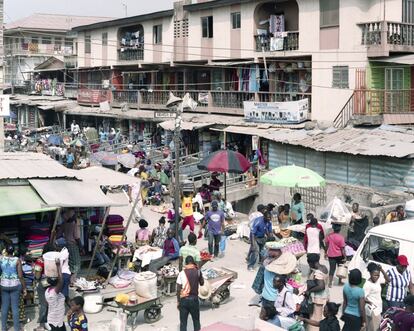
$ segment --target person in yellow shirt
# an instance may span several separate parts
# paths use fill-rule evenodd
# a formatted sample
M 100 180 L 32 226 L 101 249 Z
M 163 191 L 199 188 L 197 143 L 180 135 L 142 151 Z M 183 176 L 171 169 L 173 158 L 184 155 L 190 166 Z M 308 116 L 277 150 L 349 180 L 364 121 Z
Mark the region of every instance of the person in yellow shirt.
M 183 221 L 182 226 L 182 230 L 183 230 L 188 226 L 190 227 L 190 231 L 194 233 L 195 224 L 194 226 L 193 206 L 193 202 L 192 204 L 193 197 L 192 193 L 188 192 L 184 192 L 182 199 L 182 208 L 181 206 L 182 212 Z
M 384 223 L 388 223 L 400 221 L 405 219 L 406 215 L 405 214 L 404 208 L 402 205 L 398 205 L 395 210 L 392 211 L 387 215 Z

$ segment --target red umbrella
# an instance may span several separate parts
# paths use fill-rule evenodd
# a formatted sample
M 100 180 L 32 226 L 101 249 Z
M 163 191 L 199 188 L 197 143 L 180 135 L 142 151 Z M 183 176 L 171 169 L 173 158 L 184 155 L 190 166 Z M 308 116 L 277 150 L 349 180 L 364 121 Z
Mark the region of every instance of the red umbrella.
M 212 172 L 232 173 L 236 173 L 241 174 L 246 172 L 251 166 L 251 164 L 241 153 L 229 150 L 220 150 L 209 155 L 205 158 L 198 164 L 198 168 L 202 170 L 206 170 Z
M 241 153 L 230 150 L 219 150 L 209 155 L 205 158 L 197 165 L 198 169 L 205 170 L 212 172 L 221 172 L 225 174 L 224 183 L 224 198 L 226 199 L 227 188 L 226 177 L 226 173 L 232 173 L 241 174 L 246 172 L 251 166 L 251 164 Z

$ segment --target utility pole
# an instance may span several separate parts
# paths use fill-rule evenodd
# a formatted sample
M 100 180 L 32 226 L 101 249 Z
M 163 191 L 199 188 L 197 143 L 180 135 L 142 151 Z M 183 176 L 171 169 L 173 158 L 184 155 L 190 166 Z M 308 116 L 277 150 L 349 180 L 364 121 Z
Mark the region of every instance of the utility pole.
M 4 78 L 4 59 L 5 61 L 4 54 L 4 40 L 3 36 L 4 30 L 4 0 L 0 0 L 0 59 L 1 63 L 0 72 L 1 85 L 0 90 L 0 94 L 3 94 Z M 4 121 L 3 117 L 0 116 L 0 152 L 4 152 Z
M 178 234 L 179 230 L 180 212 L 179 213 L 181 199 L 180 180 L 180 146 L 181 124 L 181 116 L 183 109 L 183 102 L 181 101 L 179 105 L 177 105 L 176 109 L 176 113 L 174 133 L 174 141 L 175 157 L 174 176 L 175 180 L 174 181 L 174 198 L 175 202 L 174 206 L 175 220 L 175 232 L 177 240 L 179 240 Z

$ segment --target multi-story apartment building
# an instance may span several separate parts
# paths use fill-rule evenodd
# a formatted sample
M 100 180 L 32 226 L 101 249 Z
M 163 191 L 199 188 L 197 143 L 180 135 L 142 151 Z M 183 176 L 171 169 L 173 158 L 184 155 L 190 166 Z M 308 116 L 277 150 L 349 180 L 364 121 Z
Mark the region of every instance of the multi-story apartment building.
M 114 107 L 128 102 L 131 108 L 148 109 L 162 109 L 167 101 L 169 91 L 189 92 L 199 104 L 197 111 L 222 114 L 243 115 L 243 101 L 290 101 L 309 98 L 312 120 L 335 121 L 337 126 L 342 126 L 350 115 L 358 114 L 409 113 L 411 109 L 411 65 L 402 65 L 410 60 L 403 56 L 414 52 L 413 0 L 366 1 L 350 0 L 294 0 L 282 1 L 212 0 L 195 3 L 180 1 L 173 4 L 175 9 L 82 26 L 73 29 L 78 35 L 78 68 L 75 74 L 81 84 L 79 98 L 80 104 L 95 104 L 107 99 Z
M 34 14 L 29 17 L 10 23 L 5 26 L 4 38 L 5 50 L 5 84 L 10 87 L 23 86 L 31 81 L 37 73 L 37 80 L 55 78 L 59 81 L 64 82 L 64 57 L 68 67 L 76 67 L 76 36 L 72 32 L 68 33 L 74 26 L 89 24 L 110 19 L 107 17 L 92 17 L 61 15 L 39 14 Z

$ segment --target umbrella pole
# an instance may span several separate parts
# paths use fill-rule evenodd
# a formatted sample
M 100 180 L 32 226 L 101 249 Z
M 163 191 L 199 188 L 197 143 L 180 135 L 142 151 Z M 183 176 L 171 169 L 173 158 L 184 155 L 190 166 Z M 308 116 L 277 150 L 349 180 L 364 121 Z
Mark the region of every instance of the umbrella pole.
M 56 239 L 56 229 L 58 220 L 61 212 L 61 208 L 57 208 L 53 224 L 50 239 L 50 243 L 53 243 Z
M 224 199 L 226 202 L 227 196 L 227 174 L 225 171 L 224 176 Z M 227 133 L 228 132 L 224 131 L 224 150 L 227 150 Z
M 109 215 L 110 207 L 107 207 L 105 211 L 104 217 L 102 221 L 101 227 L 102 227 L 95 244 L 94 250 L 86 273 L 88 277 L 89 276 L 93 263 L 94 259 L 96 255 L 99 244 L 102 237 L 103 233 L 106 223 L 108 215 Z

